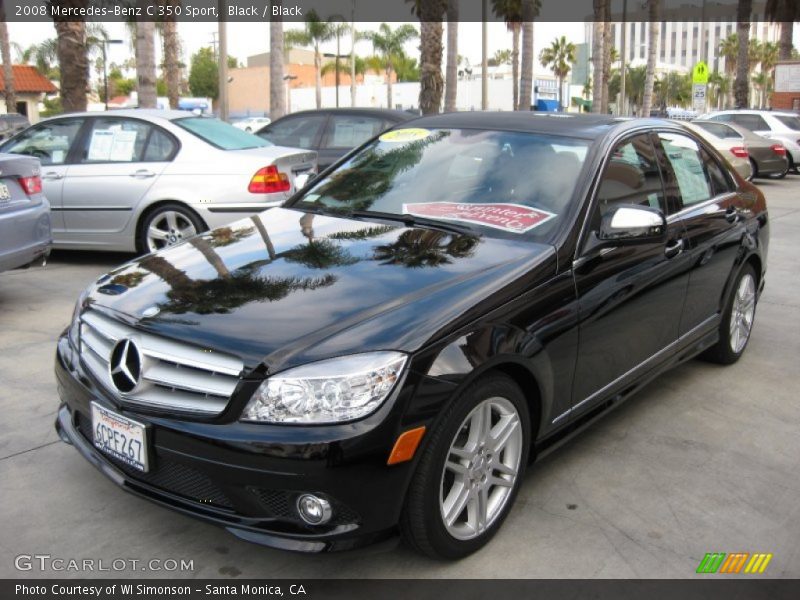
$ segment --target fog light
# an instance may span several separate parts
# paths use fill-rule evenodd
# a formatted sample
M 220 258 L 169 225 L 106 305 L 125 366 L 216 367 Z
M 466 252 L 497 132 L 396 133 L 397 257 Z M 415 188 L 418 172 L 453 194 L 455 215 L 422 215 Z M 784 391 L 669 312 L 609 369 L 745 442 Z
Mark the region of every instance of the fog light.
M 311 494 L 303 494 L 297 500 L 296 507 L 301 518 L 307 523 L 313 525 L 318 525 L 326 523 L 331 519 L 332 511 L 330 504 L 327 500 L 318 497 Z

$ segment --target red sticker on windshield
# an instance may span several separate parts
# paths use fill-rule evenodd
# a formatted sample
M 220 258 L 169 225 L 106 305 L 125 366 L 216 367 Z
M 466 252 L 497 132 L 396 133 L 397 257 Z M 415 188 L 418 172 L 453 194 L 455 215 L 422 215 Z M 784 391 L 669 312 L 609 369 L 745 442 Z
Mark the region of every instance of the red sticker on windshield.
M 403 205 L 403 212 L 415 216 L 447 220 L 460 221 L 473 223 L 519 234 L 524 233 L 554 218 L 556 214 L 522 205 L 507 203 L 478 203 L 474 204 L 447 202 L 437 202 L 435 203 L 415 203 Z

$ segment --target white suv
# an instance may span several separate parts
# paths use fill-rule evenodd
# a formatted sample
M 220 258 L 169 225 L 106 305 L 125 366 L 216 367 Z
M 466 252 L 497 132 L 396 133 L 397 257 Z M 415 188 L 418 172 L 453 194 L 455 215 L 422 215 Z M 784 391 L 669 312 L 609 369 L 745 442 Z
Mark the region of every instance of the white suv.
M 791 170 L 798 174 L 800 167 L 800 116 L 793 112 L 766 111 L 762 110 L 729 110 L 711 113 L 702 118 L 733 123 L 743 127 L 767 138 L 774 139 L 782 143 L 786 148 Z

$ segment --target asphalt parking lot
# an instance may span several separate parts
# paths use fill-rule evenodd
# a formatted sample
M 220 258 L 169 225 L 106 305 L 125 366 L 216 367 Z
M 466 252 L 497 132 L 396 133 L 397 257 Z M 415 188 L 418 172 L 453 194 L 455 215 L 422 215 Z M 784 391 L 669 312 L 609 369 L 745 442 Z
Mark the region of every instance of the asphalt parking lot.
M 494 541 L 480 552 L 457 563 L 436 563 L 394 544 L 354 552 L 318 556 L 287 553 L 241 542 L 220 529 L 171 512 L 122 492 L 56 436 L 53 425 L 58 403 L 52 367 L 56 338 L 70 318 L 76 296 L 92 279 L 129 257 L 125 255 L 57 252 L 46 267 L 0 274 L 0 500 L 0 577 L 48 577 L 79 576 L 311 578 L 331 577 L 620 578 L 691 577 L 706 552 L 768 552 L 774 555 L 765 576 L 800 578 L 800 373 L 797 368 L 800 351 L 800 175 L 780 181 L 759 181 L 770 205 L 771 237 L 766 290 L 758 306 L 755 329 L 745 357 L 731 368 L 693 361 L 658 379 L 648 389 L 530 469 L 511 515 Z M 14 558 L 21 554 L 46 554 L 63 559 L 192 559 L 194 571 L 167 573 L 160 571 L 72 573 L 49 570 L 16 571 Z

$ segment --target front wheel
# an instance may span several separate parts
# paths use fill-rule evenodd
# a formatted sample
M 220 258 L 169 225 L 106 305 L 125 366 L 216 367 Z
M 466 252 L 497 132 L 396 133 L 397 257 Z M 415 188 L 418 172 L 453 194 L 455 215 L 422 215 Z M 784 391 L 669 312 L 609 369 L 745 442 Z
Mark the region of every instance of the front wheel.
M 703 357 L 719 364 L 731 364 L 739 360 L 743 353 L 750 338 L 754 321 L 757 298 L 757 283 L 756 274 L 752 265 L 747 264 L 741 270 L 736 280 L 722 316 L 719 331 L 719 341 L 704 353 Z
M 493 537 L 509 512 L 520 486 L 527 462 L 531 431 L 528 407 L 524 396 L 513 380 L 503 374 L 493 374 L 479 380 L 466 390 L 447 412 L 425 449 L 409 489 L 400 524 L 404 539 L 414 548 L 434 558 L 457 559 L 477 551 Z

